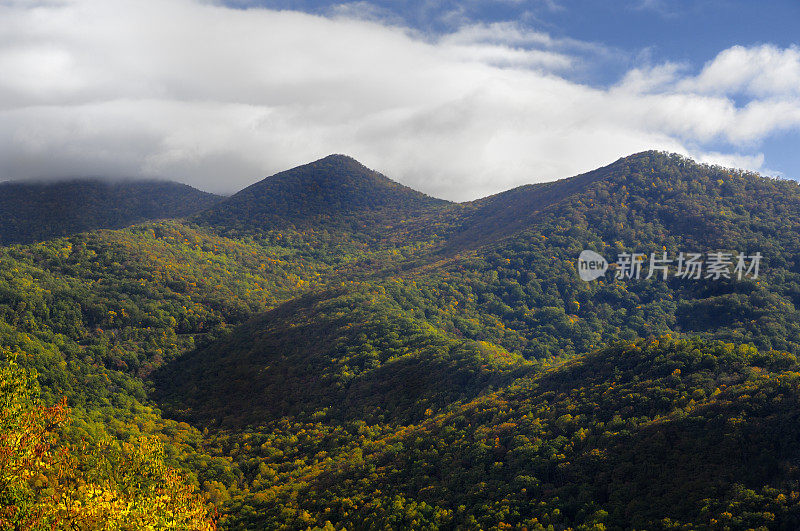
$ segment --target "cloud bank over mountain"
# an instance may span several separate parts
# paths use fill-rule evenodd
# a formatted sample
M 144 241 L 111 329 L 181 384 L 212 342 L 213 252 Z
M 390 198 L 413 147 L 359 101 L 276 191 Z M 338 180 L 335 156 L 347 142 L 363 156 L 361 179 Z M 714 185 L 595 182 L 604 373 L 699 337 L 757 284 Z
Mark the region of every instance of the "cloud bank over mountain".
M 767 171 L 758 144 L 773 134 L 800 128 L 800 49 L 764 45 L 723 49 L 708 65 L 662 64 L 636 66 L 611 86 L 593 86 L 568 74 L 610 52 L 600 45 L 556 38 L 512 23 L 468 24 L 448 34 L 430 35 L 374 17 L 358 17 L 350 9 L 324 16 L 259 8 L 237 9 L 213 2 L 196 0 L 36 0 L 0 2 L 0 179 L 90 176 L 158 176 L 176 179 L 213 192 L 232 192 L 271 173 L 332 153 L 346 153 L 408 185 L 434 195 L 457 200 L 471 199 L 524 183 L 544 181 L 585 171 L 630 153 L 650 149 L 677 151 L 705 161 Z

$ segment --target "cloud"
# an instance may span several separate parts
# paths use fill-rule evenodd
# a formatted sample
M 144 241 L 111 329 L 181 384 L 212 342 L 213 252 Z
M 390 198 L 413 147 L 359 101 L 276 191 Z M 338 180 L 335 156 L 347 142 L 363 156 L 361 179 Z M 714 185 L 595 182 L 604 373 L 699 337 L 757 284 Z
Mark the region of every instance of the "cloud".
M 402 18 L 390 10 L 386 8 L 362 0 L 336 4 L 327 9 L 329 14 L 338 17 L 363 20 L 396 25 L 402 25 Z
M 698 76 L 685 80 L 678 85 L 681 90 L 689 90 L 712 94 L 743 94 L 756 97 L 785 97 L 796 98 L 800 97 L 800 48 L 793 46 L 783 49 L 766 44 L 749 48 L 741 46 L 734 46 L 722 52 L 705 66 Z
M 635 0 L 627 6 L 631 9 L 639 11 L 649 11 L 654 12 L 662 16 L 667 17 L 674 16 L 677 6 L 663 0 Z
M 594 87 L 567 79 L 567 73 L 581 66 L 598 46 L 551 37 L 513 24 L 468 25 L 446 35 L 424 36 L 380 18 L 380 13 L 355 18 L 347 7 L 329 16 L 254 8 L 234 9 L 206 0 L 64 0 L 60 2 L 0 2 L 0 179 L 51 178 L 81 176 L 156 176 L 177 179 L 214 192 L 233 192 L 269 174 L 333 153 L 346 153 L 404 183 L 440 197 L 467 200 L 525 183 L 555 179 L 595 168 L 627 154 L 647 149 L 665 149 L 715 161 L 728 160 L 757 170 L 764 158 L 754 151 L 761 140 L 774 132 L 800 127 L 800 105 L 793 87 L 780 81 L 794 72 L 797 50 L 757 47 L 726 50 L 693 77 L 685 65 L 663 65 L 631 71 L 613 88 Z M 725 73 L 744 58 L 758 65 L 744 72 Z M 732 153 L 702 148 L 727 142 Z M 747 101 L 736 103 L 733 93 L 746 93 Z
M 759 168 L 763 166 L 764 162 L 764 154 L 759 154 L 750 156 L 746 155 L 723 153 L 710 151 L 702 154 L 697 157 L 698 161 L 703 163 L 717 165 L 730 168 L 750 168 L 755 167 Z

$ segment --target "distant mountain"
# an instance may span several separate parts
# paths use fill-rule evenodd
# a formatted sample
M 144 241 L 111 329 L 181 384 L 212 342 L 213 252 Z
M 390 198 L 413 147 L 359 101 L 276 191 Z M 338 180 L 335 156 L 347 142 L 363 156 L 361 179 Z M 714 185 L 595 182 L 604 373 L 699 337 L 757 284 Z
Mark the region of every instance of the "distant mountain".
M 448 205 L 447 201 L 433 198 L 398 183 L 344 155 L 331 155 L 317 161 L 278 173 L 248 187 L 195 218 L 198 222 L 221 228 L 244 232 L 292 227 L 303 228 L 322 224 L 332 227 L 363 227 L 366 221 L 409 218 Z
M 209 207 L 217 202 L 221 197 L 198 190 L 187 185 L 165 181 L 130 181 L 114 182 L 98 180 L 74 180 L 70 181 L 46 183 L 6 182 L 0 183 L 0 244 L 23 243 L 39 241 L 100 228 L 120 228 L 147 220 L 185 217 Z

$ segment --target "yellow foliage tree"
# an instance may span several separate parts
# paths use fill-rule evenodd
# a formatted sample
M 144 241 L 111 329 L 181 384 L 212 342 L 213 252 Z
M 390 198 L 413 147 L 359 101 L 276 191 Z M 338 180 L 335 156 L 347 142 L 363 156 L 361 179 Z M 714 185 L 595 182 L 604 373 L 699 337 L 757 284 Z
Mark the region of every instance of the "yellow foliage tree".
M 70 412 L 64 400 L 52 408 L 40 404 L 34 376 L 16 364 L 12 356 L 0 364 L 0 529 L 52 530 L 57 529 L 90 530 L 110 530 L 174 529 L 203 531 L 216 529 L 214 518 L 194 486 L 186 482 L 182 474 L 164 464 L 164 450 L 157 438 L 144 436 L 129 442 L 121 442 L 108 437 L 98 441 L 70 442 L 63 432 L 70 420 Z

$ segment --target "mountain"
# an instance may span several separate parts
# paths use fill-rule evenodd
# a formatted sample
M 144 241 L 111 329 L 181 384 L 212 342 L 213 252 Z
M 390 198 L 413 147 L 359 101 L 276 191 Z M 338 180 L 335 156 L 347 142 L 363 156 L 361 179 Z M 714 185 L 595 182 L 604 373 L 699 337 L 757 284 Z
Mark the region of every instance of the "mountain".
M 381 174 L 367 168 L 352 158 L 342 155 L 331 155 L 317 161 L 278 173 L 246 188 L 195 218 L 198 222 L 225 230 L 232 230 L 243 233 L 291 227 L 304 228 L 315 227 L 372 230 L 373 223 L 411 218 L 432 210 L 447 206 L 448 202 L 432 198 L 393 181 Z
M 187 217 L 214 204 L 221 198 L 178 183 L 163 181 L 128 181 L 116 182 L 96 180 L 74 180 L 72 181 L 45 183 L 9 182 L 0 183 L 0 245 L 32 242 L 102 228 L 119 228 L 148 220 Z
M 751 341 L 762 347 L 795 351 L 800 344 L 798 283 L 800 279 L 800 189 L 796 182 L 765 178 L 754 174 L 698 164 L 678 156 L 649 152 L 619 160 L 605 178 L 595 179 L 581 191 L 536 211 L 522 229 L 437 269 L 419 270 L 426 283 L 447 283 L 454 291 L 461 311 L 469 310 L 473 316 L 493 316 L 505 323 L 504 339 L 491 339 L 503 347 L 530 358 L 579 353 L 607 341 L 674 331 L 706 335 L 733 341 Z M 676 257 L 681 253 L 701 253 L 726 252 L 732 261 L 738 253 L 763 255 L 760 278 L 680 279 L 675 276 Z M 611 261 L 611 269 L 601 280 L 587 283 L 579 279 L 575 266 L 578 255 L 587 248 L 596 251 Z M 622 252 L 639 252 L 648 256 L 640 279 L 616 279 L 615 261 Z M 650 257 L 665 252 L 672 261 L 669 279 L 659 282 L 647 278 Z
M 88 463 L 79 446 L 62 448 L 80 463 L 68 483 L 77 486 L 83 469 L 108 483 L 100 456 L 108 441 L 159 440 L 164 453 L 150 477 L 166 486 L 165 470 L 179 471 L 219 512 L 223 529 L 403 528 L 438 529 L 796 529 L 800 520 L 797 416 L 800 400 L 800 186 L 796 183 L 694 162 L 678 155 L 649 151 L 624 158 L 593 172 L 548 184 L 526 186 L 465 205 L 436 201 L 379 177 L 346 157 L 336 156 L 262 180 L 255 189 L 185 221 L 169 220 L 0 248 L 0 351 L 36 377 L 45 406 L 66 398 L 72 420 L 61 441 L 87 441 Z M 763 254 L 759 277 L 678 279 L 673 262 L 668 277 L 647 278 L 648 262 L 639 278 L 616 278 L 620 253 L 683 253 Z M 599 253 L 612 264 L 604 276 L 588 283 L 578 276 L 576 258 L 586 248 Z M 132 477 L 127 492 L 137 492 L 141 477 Z M 0 423 L 0 445 L 7 437 L 9 423 Z M 26 488 L 49 499 L 35 481 Z M 58 476 L 56 466 L 42 477 Z
M 576 176 L 552 182 L 523 186 L 465 204 L 463 219 L 447 244 L 449 250 L 474 249 L 493 244 L 540 225 L 543 218 L 556 211 L 562 216 L 579 205 L 593 207 L 591 215 L 601 222 L 601 210 L 605 209 L 612 216 L 619 217 L 623 213 L 634 214 L 638 210 L 652 222 L 662 224 L 669 233 L 691 235 L 699 243 L 718 233 L 725 233 L 738 225 L 743 229 L 754 228 L 754 220 L 760 226 L 788 216 L 794 222 L 800 215 L 800 188 L 795 181 L 770 179 L 751 172 L 700 164 L 682 156 L 654 151 L 648 151 L 625 157 L 604 167 Z

